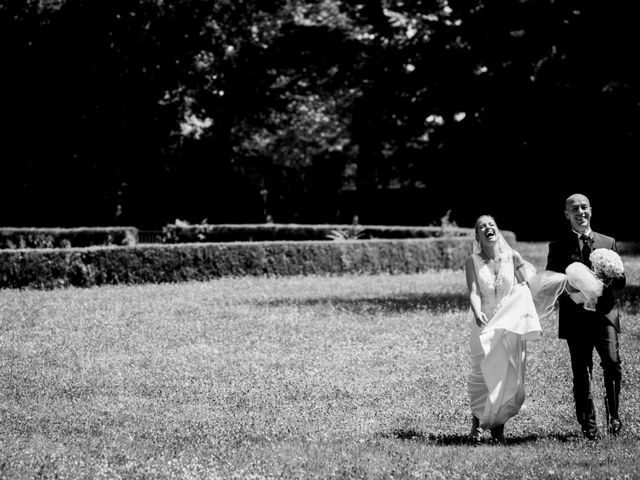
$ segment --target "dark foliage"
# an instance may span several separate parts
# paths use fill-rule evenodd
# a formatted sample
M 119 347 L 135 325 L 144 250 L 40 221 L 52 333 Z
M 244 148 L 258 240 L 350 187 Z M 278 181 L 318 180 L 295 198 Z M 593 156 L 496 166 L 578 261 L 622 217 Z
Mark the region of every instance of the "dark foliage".
M 135 245 L 138 240 L 138 230 L 134 227 L 80 227 L 76 228 L 0 228 L 0 249 L 47 248 L 63 248 L 97 246 L 108 246 L 112 245 L 119 246 Z
M 311 225 L 289 224 L 242 224 L 190 225 L 177 223 L 164 226 L 165 243 L 218 242 L 257 241 L 300 241 L 325 240 L 331 237 L 332 232 L 345 232 L 345 237 L 354 239 L 356 232 L 359 239 L 395 239 L 449 237 L 471 236 L 474 230 L 468 228 L 450 227 L 410 227 L 394 226 L 317 224 Z M 515 238 L 512 232 L 503 232 L 508 241 L 515 242 Z
M 0 55 L 3 65 L 0 88 L 4 95 L 0 128 L 3 174 L 0 186 L 1 224 L 20 226 L 134 225 L 154 230 L 178 218 L 215 223 L 259 223 L 271 218 L 279 222 L 318 223 L 349 223 L 354 214 L 368 224 L 429 225 L 450 208 L 458 224 L 469 225 L 482 210 L 513 222 L 506 226 L 525 239 L 547 239 L 563 226 L 562 199 L 578 190 L 589 195 L 601 214 L 598 229 L 629 240 L 638 234 L 617 221 L 618 204 L 631 200 L 634 179 L 623 173 L 640 145 L 640 83 L 632 56 L 638 42 L 637 5 L 615 1 L 606 5 L 569 0 L 481 1 L 306 1 L 300 0 L 256 1 L 155 0 L 98 2 L 85 0 L 7 1 L 0 3 Z M 586 159 L 596 157 L 599 167 L 587 167 Z M 602 166 L 620 168 L 600 175 Z

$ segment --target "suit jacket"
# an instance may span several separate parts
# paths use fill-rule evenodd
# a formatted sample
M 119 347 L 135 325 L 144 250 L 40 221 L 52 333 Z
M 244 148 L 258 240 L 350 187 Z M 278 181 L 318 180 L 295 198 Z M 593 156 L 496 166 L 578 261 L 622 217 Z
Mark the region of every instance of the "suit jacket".
M 626 276 L 615 280 L 609 286 L 604 288 L 602 296 L 598 300 L 595 313 L 585 310 L 581 304 L 577 304 L 564 292 L 559 299 L 559 325 L 558 336 L 564 339 L 574 336 L 580 335 L 591 320 L 603 320 L 609 322 L 620 332 L 620 316 L 618 303 L 614 295 L 614 291 L 622 289 L 626 284 Z M 547 263 L 547 270 L 564 273 L 568 265 L 574 262 L 582 262 L 578 236 L 570 229 L 562 238 L 549 244 L 549 249 Z M 593 244 L 591 249 L 604 248 L 617 252 L 616 242 L 614 238 L 592 231 Z

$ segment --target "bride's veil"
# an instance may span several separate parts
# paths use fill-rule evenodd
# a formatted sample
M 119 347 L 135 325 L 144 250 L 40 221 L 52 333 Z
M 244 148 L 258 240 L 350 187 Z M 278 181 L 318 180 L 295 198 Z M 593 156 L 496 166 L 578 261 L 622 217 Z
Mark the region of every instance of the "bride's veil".
M 545 270 L 529 276 L 528 281 L 529 286 L 539 318 L 541 319 L 549 315 L 553 312 L 557 298 L 561 295 L 565 288 L 567 283 L 567 276 L 562 273 Z
M 584 308 L 591 310 L 595 309 L 595 300 L 602 295 L 603 284 L 585 264 L 574 262 L 568 266 L 564 273 L 545 270 L 530 276 L 528 282 L 539 317 L 543 318 L 553 312 L 555 304 L 558 298 L 565 290 L 568 284 L 572 287 L 570 297 L 576 304 L 584 304 Z

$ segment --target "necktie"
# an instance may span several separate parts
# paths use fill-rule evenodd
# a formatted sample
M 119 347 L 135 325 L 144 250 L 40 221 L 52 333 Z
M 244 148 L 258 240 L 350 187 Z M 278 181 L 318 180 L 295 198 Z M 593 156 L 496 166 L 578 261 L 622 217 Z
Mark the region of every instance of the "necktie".
M 591 263 L 589 258 L 591 251 L 591 246 L 590 244 L 591 240 L 588 235 L 582 234 L 584 235 L 580 235 L 580 239 L 581 239 L 583 243 L 581 253 L 583 262 L 587 267 L 591 268 Z

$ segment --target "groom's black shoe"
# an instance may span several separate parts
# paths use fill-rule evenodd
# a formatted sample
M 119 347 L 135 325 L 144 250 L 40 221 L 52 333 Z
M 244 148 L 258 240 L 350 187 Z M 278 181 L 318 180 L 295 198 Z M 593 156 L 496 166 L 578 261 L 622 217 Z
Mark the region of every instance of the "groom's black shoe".
M 597 440 L 598 432 L 596 427 L 587 427 L 582 429 L 583 436 L 587 439 L 590 440 Z
M 609 433 L 616 435 L 619 433 L 622 428 L 622 423 L 618 417 L 612 417 L 609 421 Z
M 491 432 L 492 442 L 495 444 L 500 445 L 504 445 L 506 444 L 506 440 L 504 434 L 504 424 L 497 427 L 495 427 L 490 430 Z

